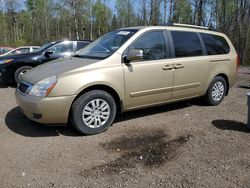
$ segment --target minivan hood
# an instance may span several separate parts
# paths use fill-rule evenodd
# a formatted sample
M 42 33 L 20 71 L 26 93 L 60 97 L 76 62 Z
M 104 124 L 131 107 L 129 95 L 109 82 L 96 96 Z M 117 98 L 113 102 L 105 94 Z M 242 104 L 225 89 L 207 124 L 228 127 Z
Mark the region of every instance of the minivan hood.
M 87 59 L 72 57 L 66 57 L 68 58 L 63 58 L 59 59 L 43 64 L 32 69 L 27 72 L 23 75 L 22 80 L 23 80 L 29 83 L 34 84 L 44 79 L 52 76 L 56 76 L 62 73 L 64 73 L 78 68 L 92 64 L 97 62 L 101 60 L 95 59 Z

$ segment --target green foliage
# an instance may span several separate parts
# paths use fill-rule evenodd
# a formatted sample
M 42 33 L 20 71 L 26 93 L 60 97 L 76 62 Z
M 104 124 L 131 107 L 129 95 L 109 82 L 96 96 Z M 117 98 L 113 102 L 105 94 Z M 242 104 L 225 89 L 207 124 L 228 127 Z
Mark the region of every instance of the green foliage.
M 109 28 L 111 17 L 112 19 L 112 13 L 110 9 L 103 3 L 99 1 L 98 1 L 93 5 L 92 10 L 93 8 L 93 14 L 94 28 L 93 26 L 96 35 L 99 36 L 103 35 L 103 34 L 108 32 L 110 27 Z
M 164 21 L 170 21 L 189 24 L 196 24 L 205 26 L 211 24 L 219 31 L 226 33 L 232 41 L 245 64 L 250 64 L 250 1 L 242 0 L 135 0 L 112 0 L 114 9 L 112 11 L 110 0 L 24 0 L 24 9 L 20 10 L 20 5 L 23 1 L 15 0 L 4 0 L 0 7 L 0 28 L 1 32 L 0 39 L 0 45 L 7 45 L 15 47 L 20 45 L 41 45 L 52 40 L 69 39 L 94 39 L 110 31 L 118 28 L 139 25 L 157 25 Z
M 126 27 L 136 25 L 136 17 L 133 6 L 132 0 L 116 0 L 117 19 L 118 27 Z
M 174 9 L 173 18 L 173 22 L 181 23 L 190 24 L 192 19 L 192 10 L 191 6 L 188 2 L 187 0 L 176 0 L 174 3 Z

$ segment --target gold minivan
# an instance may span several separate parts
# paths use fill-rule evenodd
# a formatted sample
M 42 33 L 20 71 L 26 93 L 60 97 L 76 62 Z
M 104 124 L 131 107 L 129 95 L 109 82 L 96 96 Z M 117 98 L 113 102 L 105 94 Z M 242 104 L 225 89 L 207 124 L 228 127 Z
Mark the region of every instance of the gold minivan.
M 56 60 L 37 67 L 24 74 L 16 90 L 16 99 L 22 112 L 30 119 L 41 123 L 66 123 L 70 121 L 77 130 L 84 134 L 97 134 L 107 129 L 113 122 L 117 113 L 189 99 L 201 96 L 208 105 L 218 105 L 228 93 L 231 86 L 235 83 L 237 70 L 239 63 L 239 58 L 232 44 L 226 35 L 212 30 L 208 28 L 188 25 L 173 24 L 168 26 L 151 26 L 124 28 L 106 34 L 78 52 L 72 57 Z

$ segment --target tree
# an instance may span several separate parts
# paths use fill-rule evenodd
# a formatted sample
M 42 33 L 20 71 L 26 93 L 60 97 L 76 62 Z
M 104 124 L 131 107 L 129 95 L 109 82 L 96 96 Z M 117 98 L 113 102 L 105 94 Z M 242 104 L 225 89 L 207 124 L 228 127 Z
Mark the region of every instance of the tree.
M 82 1 L 80 0 L 66 0 L 67 3 L 70 8 L 72 15 L 74 23 L 75 36 L 78 41 L 80 39 L 79 34 L 78 22 L 77 18 L 79 15 L 79 8 L 81 5 Z
M 116 0 L 116 6 L 117 14 L 118 26 L 120 27 L 124 27 L 131 26 L 136 24 L 135 19 L 136 21 L 136 17 L 134 12 L 133 5 L 131 0 Z
M 111 20 L 112 16 L 111 11 L 104 3 L 106 2 L 97 1 L 93 6 L 93 13 L 94 29 L 96 32 L 96 36 L 98 36 L 98 37 L 109 31 L 110 26 L 109 20 Z
M 160 5 L 161 1 L 159 0 L 151 0 L 150 6 L 151 10 L 150 8 L 150 14 L 149 25 L 155 25 L 159 24 L 160 14 Z
M 0 39 L 2 45 L 10 45 L 14 46 L 23 45 L 40 45 L 53 40 L 70 39 L 84 39 L 89 38 L 94 40 L 101 35 L 117 28 L 139 25 L 158 25 L 162 22 L 172 21 L 180 23 L 193 24 L 205 26 L 211 25 L 216 29 L 227 34 L 233 43 L 241 57 L 244 64 L 250 64 L 250 0 L 139 0 L 135 1 L 129 0 L 115 0 L 114 11 L 109 6 L 111 1 L 105 0 L 25 0 L 25 3 L 19 0 L 0 0 L 0 28 L 2 32 Z
M 173 22 L 183 23 L 187 24 L 191 24 L 192 15 L 192 11 L 190 3 L 186 0 L 178 0 L 180 1 L 175 1 L 174 4 L 173 18 Z

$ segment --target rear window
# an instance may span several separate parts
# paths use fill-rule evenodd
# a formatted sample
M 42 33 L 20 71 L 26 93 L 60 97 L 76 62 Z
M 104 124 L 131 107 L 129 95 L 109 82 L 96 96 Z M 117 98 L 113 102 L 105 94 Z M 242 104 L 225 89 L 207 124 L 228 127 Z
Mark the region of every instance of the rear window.
M 2 47 L 0 51 L 1 51 L 2 54 L 6 53 L 12 50 L 11 48 L 3 47 Z
M 78 51 L 83 48 L 90 43 L 88 42 L 77 42 L 77 51 Z
M 200 40 L 197 33 L 191 32 L 175 31 L 171 31 L 171 33 L 174 45 L 175 53 L 175 57 L 186 57 L 197 56 L 201 56 L 202 54 L 202 48 Z
M 228 54 L 230 50 L 230 48 L 227 42 L 224 38 L 220 36 L 214 35 L 209 34 L 201 33 L 201 36 L 204 42 L 207 52 L 208 55 L 215 55 L 224 54 Z

